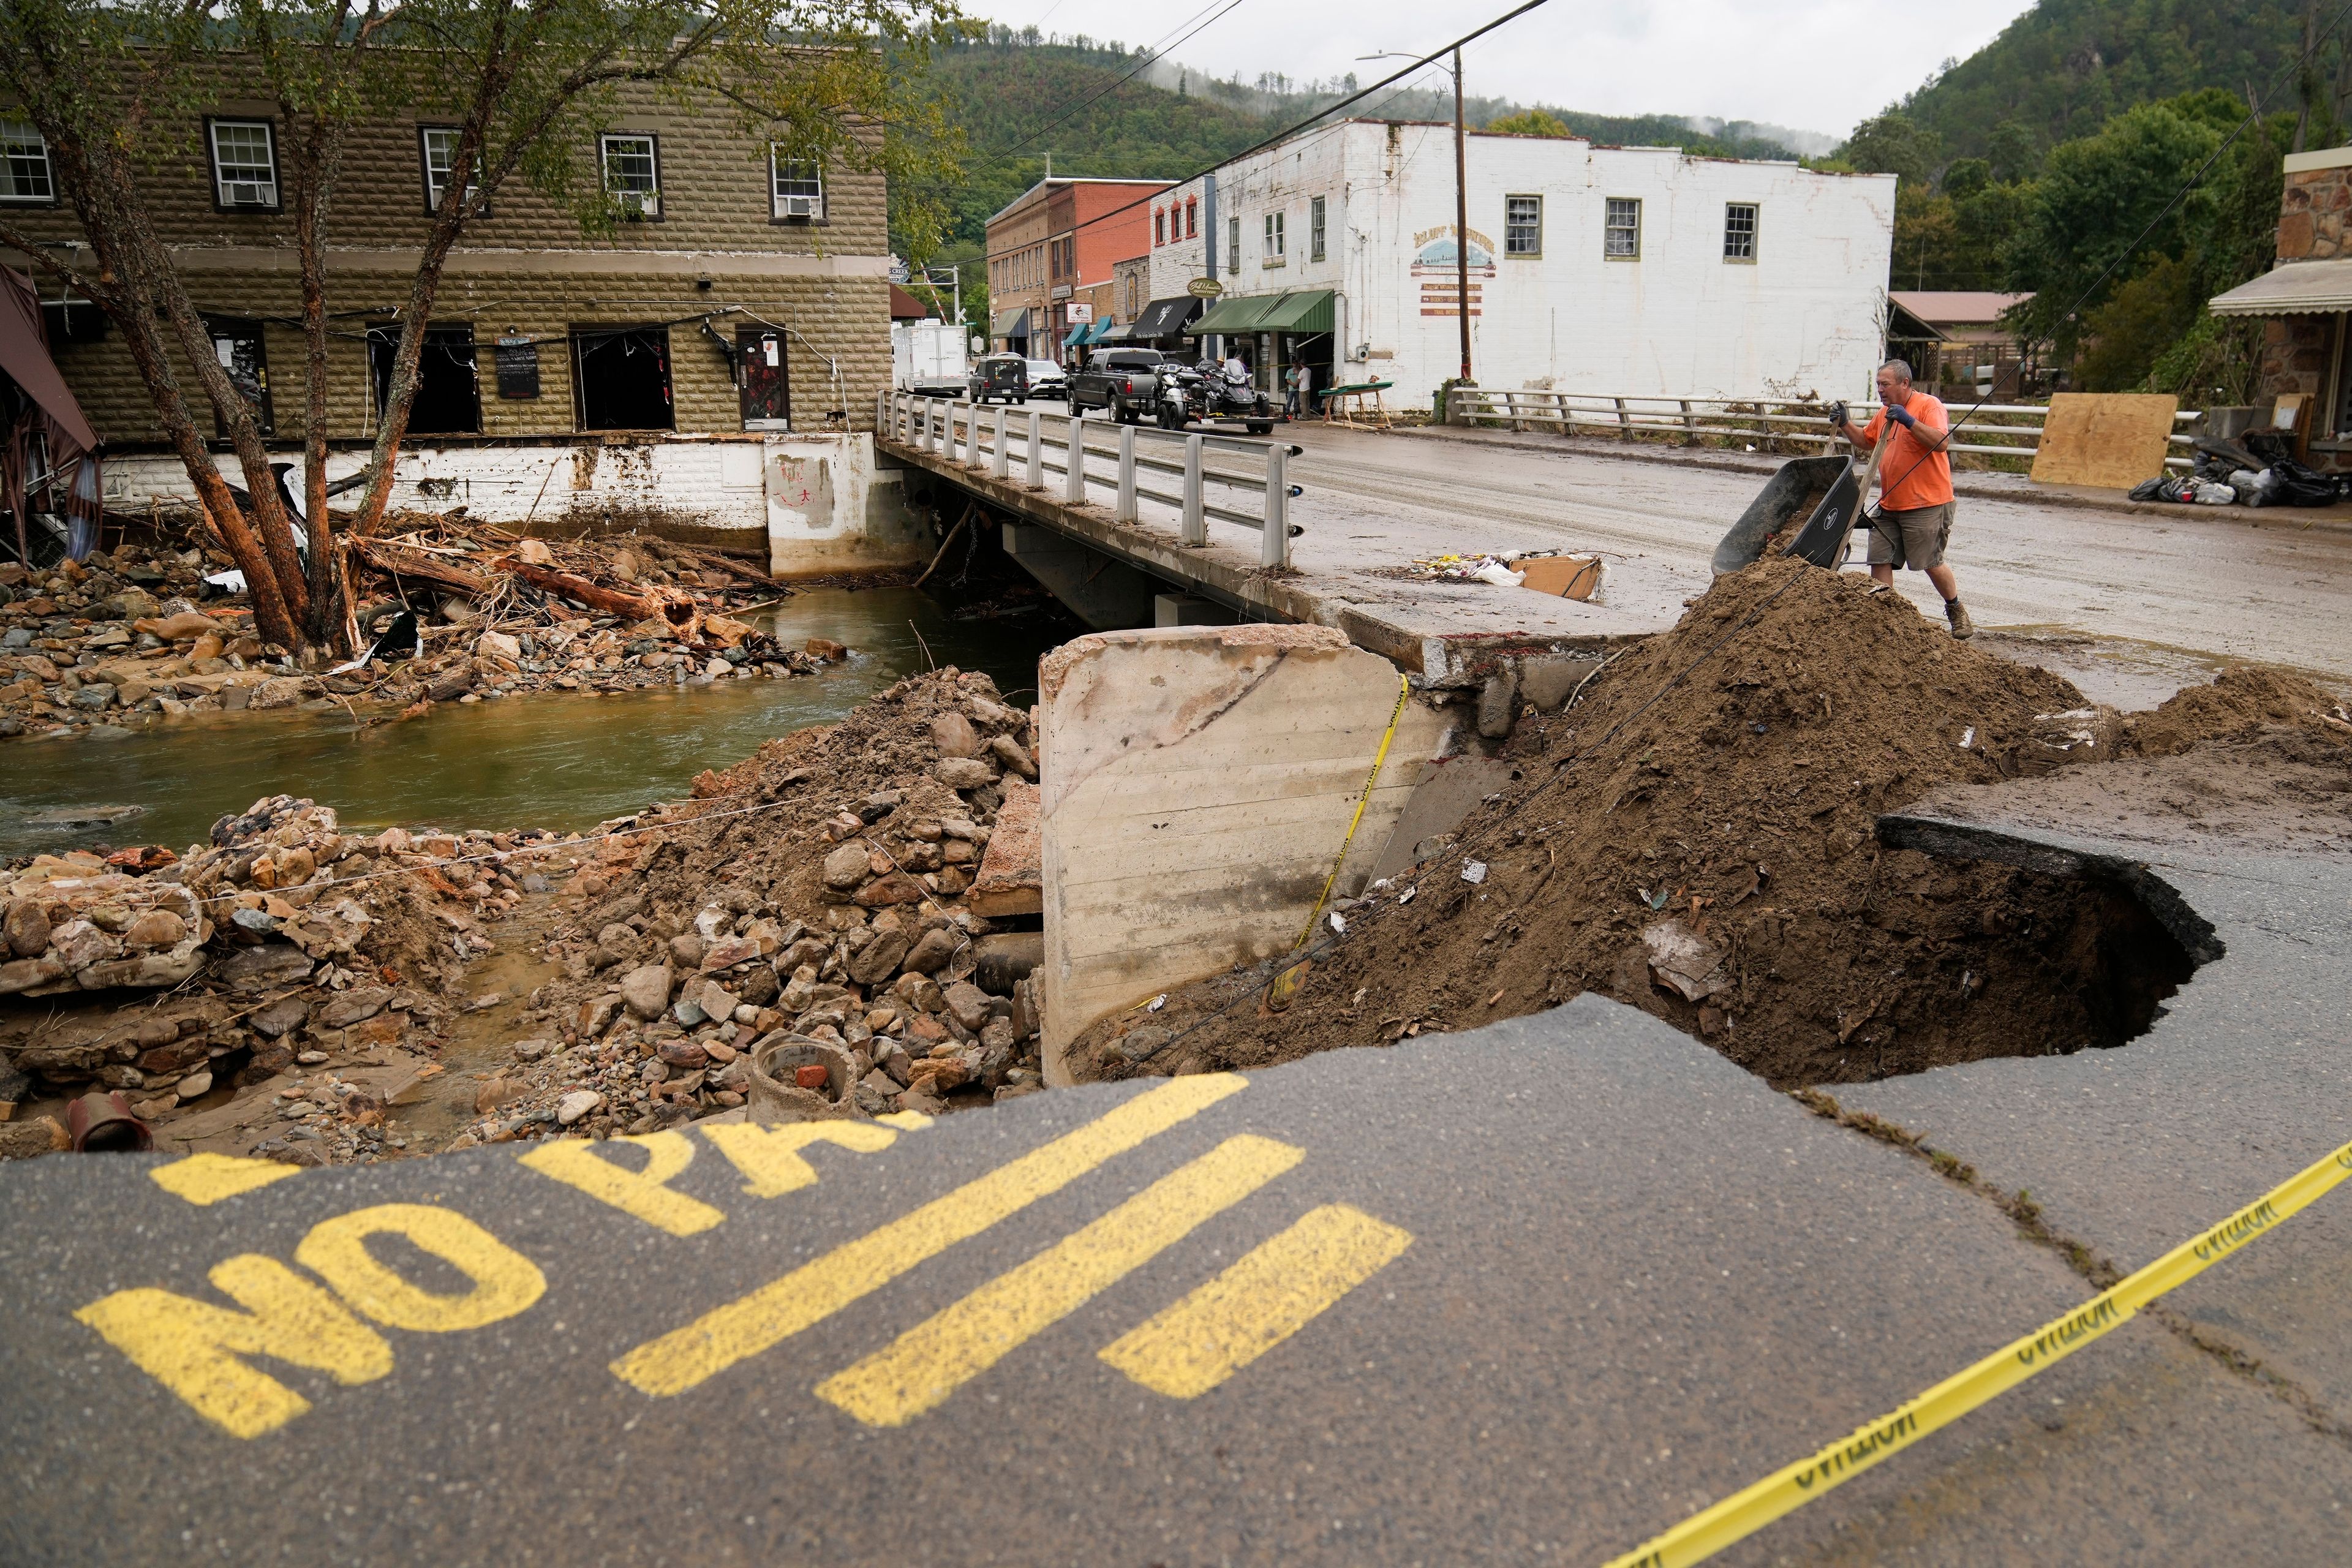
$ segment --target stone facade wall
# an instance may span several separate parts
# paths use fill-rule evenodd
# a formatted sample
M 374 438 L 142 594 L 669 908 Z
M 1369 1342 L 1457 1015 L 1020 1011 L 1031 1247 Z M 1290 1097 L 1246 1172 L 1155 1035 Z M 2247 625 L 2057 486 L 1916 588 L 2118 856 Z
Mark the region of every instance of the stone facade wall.
M 2305 460 L 2324 473 L 2352 469 L 2352 453 L 2337 449 L 2344 437 L 2333 428 L 2331 411 L 2318 405 L 2333 395 L 2334 370 L 2341 353 L 2347 319 L 2341 314 L 2307 313 L 2267 318 L 2263 322 L 2259 396 L 2266 410 L 2280 395 L 2303 395 L 2315 403 Z M 2352 161 L 2327 166 L 2291 170 L 2285 175 L 2276 239 L 2277 263 L 2332 260 L 2352 256 L 2352 236 L 2347 236 L 2347 219 L 2352 219 Z
M 711 319 L 730 347 L 737 323 L 784 326 L 794 425 L 822 428 L 831 409 L 863 429 L 889 375 L 887 194 L 882 176 L 838 165 L 827 171 L 824 222 L 772 221 L 765 139 L 749 134 L 717 100 L 698 113 L 634 87 L 603 129 L 655 134 L 662 199 L 659 221 L 623 222 L 608 233 L 589 233 L 567 205 L 510 180 L 450 259 L 431 316 L 435 323 L 473 326 L 482 384 L 482 435 L 505 437 L 569 435 L 577 429 L 568 335 L 571 327 L 669 324 L 676 427 L 681 431 L 740 431 L 742 421 L 728 361 L 689 318 L 737 305 L 742 313 Z M 285 127 L 230 62 L 215 68 L 215 81 L 182 123 L 158 128 L 159 158 L 143 192 L 201 309 L 222 317 L 293 319 L 299 307 L 290 214 L 216 209 L 204 117 L 269 120 L 278 129 L 282 197 Z M 428 225 L 419 119 L 409 115 L 353 132 L 331 207 L 329 308 L 341 314 L 404 305 Z M 151 401 L 117 334 L 58 348 L 59 365 L 99 433 L 117 447 L 159 439 Z M 362 315 L 343 314 L 331 358 L 331 437 L 358 441 L 373 435 Z M 302 433 L 302 342 L 298 329 L 268 321 L 263 327 L 277 439 L 299 440 Z M 490 345 L 510 329 L 540 340 L 541 397 L 509 402 L 497 397 Z M 80 233 L 69 207 L 11 208 L 11 219 L 44 242 L 74 242 Z M 583 132 L 572 149 L 575 190 L 593 191 L 599 179 L 595 134 Z M 43 297 L 56 298 L 57 282 L 39 279 Z

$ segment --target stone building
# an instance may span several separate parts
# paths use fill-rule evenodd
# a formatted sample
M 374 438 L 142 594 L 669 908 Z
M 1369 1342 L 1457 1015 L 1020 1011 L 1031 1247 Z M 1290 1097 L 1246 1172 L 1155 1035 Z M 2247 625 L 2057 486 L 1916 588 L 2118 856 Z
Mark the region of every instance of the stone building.
M 2264 318 L 2257 404 L 2266 415 L 2289 398 L 2295 428 L 2302 431 L 2307 464 L 2325 472 L 2352 470 L 2352 365 L 2347 365 L 2347 321 L 2352 321 L 2352 237 L 2347 236 L 2347 216 L 2352 216 L 2352 145 L 2287 156 L 2273 270 L 2210 300 L 2214 314 Z
M 439 284 L 401 478 L 404 500 L 470 496 L 476 516 L 594 514 L 730 531 L 770 523 L 762 444 L 832 439 L 839 460 L 873 465 L 841 438 L 871 429 L 876 395 L 890 376 L 887 195 L 882 175 L 790 159 L 716 101 L 704 112 L 637 88 L 577 152 L 579 168 L 614 195 L 626 215 L 608 234 L 587 234 L 573 213 L 514 179 L 467 228 Z M 210 100 L 191 105 L 184 132 L 194 156 L 155 171 L 147 186 L 150 207 L 211 331 L 214 350 L 253 402 L 274 445 L 299 451 L 304 408 L 299 281 L 277 107 L 225 67 Z M 414 268 L 457 142 L 455 128 L 407 116 L 359 127 L 348 142 L 329 228 L 330 416 L 336 473 L 356 468 L 375 430 Z M 110 503 L 189 490 L 162 447 L 151 401 L 118 334 L 37 269 L 60 368 L 108 447 Z M 0 209 L 46 244 L 70 252 L 81 238 L 37 131 L 0 112 Z M 23 268 L 26 259 L 0 247 L 0 262 Z

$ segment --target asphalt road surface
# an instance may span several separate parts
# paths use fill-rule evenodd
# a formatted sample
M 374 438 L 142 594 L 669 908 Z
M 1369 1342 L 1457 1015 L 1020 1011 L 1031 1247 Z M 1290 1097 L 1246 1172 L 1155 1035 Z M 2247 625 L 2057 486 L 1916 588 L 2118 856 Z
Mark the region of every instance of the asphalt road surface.
M 2181 510 L 2163 516 L 1963 495 L 1948 555 L 1979 626 L 2074 633 L 2146 647 L 2282 664 L 2340 681 L 2352 680 L 2352 532 L 2339 521 L 2314 525 L 2292 510 Z M 1763 475 L 1580 453 L 1542 438 L 1352 431 L 1307 423 L 1289 431 L 1307 452 L 1290 468 L 1307 493 L 1297 513 L 1363 552 L 1391 551 L 1402 563 L 1436 544 L 1462 552 L 1541 547 L 1591 550 L 1665 574 L 1685 595 L 1704 590 L 1715 545 L 1763 483 Z M 1925 612 L 1941 618 L 1940 601 L 1921 574 L 1900 573 L 1897 581 Z
M 1265 1072 L 1066 1090 L 921 1127 L 839 1123 L 836 1138 L 701 1126 L 626 1149 L 575 1142 L 318 1172 L 126 1156 L 42 1159 L 0 1170 L 0 1363 L 12 1482 L 0 1536 L 6 1562 L 1219 1564 L 1602 1562 L 2083 1302 L 2091 1288 L 1992 1205 L 1911 1156 L 1819 1117 L 1645 1015 L 1589 997 L 1546 1015 L 1386 1050 L 1335 1052 Z M 2227 1353 L 2143 1316 L 1731 1551 L 1724 1562 L 2321 1562 L 2340 1556 L 2352 1446 L 2305 1388 L 2268 1384 Z M 2164 1245 L 2229 1213 L 2341 1112 L 2334 1092 L 2203 1183 L 2163 1163 L 2130 1173 Z M 2330 1247 L 2312 1284 L 2286 1291 L 2232 1259 L 2200 1283 L 2210 1314 L 2302 1313 L 2270 1329 L 2340 1357 L 2343 1254 Z M 2225 1042 L 2173 1064 L 2169 1092 L 2227 1097 Z M 2308 984 L 2274 952 L 2245 978 Z

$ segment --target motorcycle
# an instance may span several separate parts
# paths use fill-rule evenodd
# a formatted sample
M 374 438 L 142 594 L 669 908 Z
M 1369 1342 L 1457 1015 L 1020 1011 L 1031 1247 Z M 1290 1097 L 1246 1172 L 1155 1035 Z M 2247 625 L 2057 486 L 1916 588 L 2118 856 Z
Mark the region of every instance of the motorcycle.
M 1272 433 L 1273 420 L 1269 400 L 1243 376 L 1214 367 L 1168 365 L 1160 372 L 1156 415 L 1161 428 L 1180 432 L 1197 421 L 1242 420 L 1250 435 L 1264 436 Z

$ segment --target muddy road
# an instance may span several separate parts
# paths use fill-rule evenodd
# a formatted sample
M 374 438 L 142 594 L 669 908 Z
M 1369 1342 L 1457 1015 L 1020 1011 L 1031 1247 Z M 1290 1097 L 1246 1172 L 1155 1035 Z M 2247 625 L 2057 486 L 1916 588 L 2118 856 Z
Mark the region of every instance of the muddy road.
M 1963 494 L 1948 556 L 1977 623 L 2039 641 L 2087 637 L 2150 675 L 2179 667 L 2147 702 L 2204 673 L 2197 656 L 2280 664 L 2337 682 L 2352 680 L 2352 531 L 2294 510 L 2180 508 L 2177 518 Z M 1467 439 L 1444 433 L 1370 433 L 1307 425 L 1291 427 L 1291 438 L 1307 449 L 1290 471 L 1307 492 L 1299 510 L 1318 531 L 1344 533 L 1360 550 L 1394 552 L 1393 565 L 1436 552 L 1543 548 L 1595 549 L 1610 556 L 1643 556 L 1687 577 L 1686 595 L 1704 591 L 1715 544 L 1762 484 L 1764 476 L 1552 448 L 1539 437 Z M 1905 573 L 1897 583 L 1927 614 L 1940 615 L 1938 602 L 1921 574 Z

